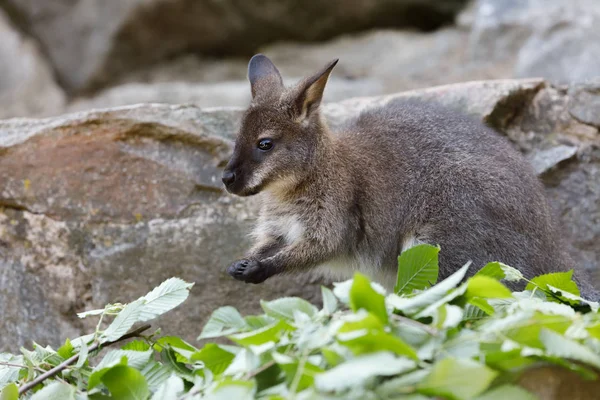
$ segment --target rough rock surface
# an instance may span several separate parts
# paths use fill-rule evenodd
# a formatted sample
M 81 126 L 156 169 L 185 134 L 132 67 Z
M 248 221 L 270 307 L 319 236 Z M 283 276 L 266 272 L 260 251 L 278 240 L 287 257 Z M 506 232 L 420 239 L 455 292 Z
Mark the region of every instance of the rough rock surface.
M 282 39 L 299 40 L 322 40 L 344 32 L 356 31 L 379 26 L 397 27 L 406 26 L 431 29 L 453 20 L 454 16 L 465 4 L 465 0 L 428 1 L 400 0 L 337 0 L 324 2 L 317 0 L 299 2 L 278 0 L 260 1 L 239 0 L 222 2 L 206 2 L 194 0 L 123 0 L 106 2 L 102 1 L 72 0 L 42 1 L 36 0 L 1 0 L 0 5 L 8 8 L 43 45 L 64 85 L 70 90 L 76 90 L 102 83 L 130 69 L 190 50 L 206 54 L 249 54 L 262 44 Z
M 154 104 L 80 113 L 48 119 L 16 119 L 0 121 L 0 311 L 0 351 L 32 341 L 57 344 L 58 340 L 92 328 L 86 320 L 78 320 L 74 313 L 116 301 L 128 302 L 173 275 L 196 282 L 190 300 L 158 324 L 193 341 L 212 309 L 229 303 L 245 313 L 258 312 L 258 300 L 294 294 L 318 303 L 320 278 L 308 276 L 276 277 L 259 286 L 243 284 L 228 277 L 224 270 L 228 263 L 243 253 L 248 244 L 247 234 L 256 214 L 258 198 L 241 199 L 224 194 L 218 178 L 229 154 L 242 110 L 238 108 L 201 109 L 191 106 L 174 106 Z M 510 137 L 541 173 L 575 259 L 587 267 L 596 269 L 600 261 L 600 136 L 597 127 L 573 117 L 569 92 L 540 80 L 506 80 L 450 85 L 380 97 L 354 99 L 325 105 L 324 113 L 334 128 L 366 107 L 374 107 L 401 96 L 441 102 L 486 121 Z M 582 116 L 589 112 L 582 103 L 577 103 Z
M 46 115 L 62 111 L 66 101 L 64 93 L 54 81 L 51 68 L 43 57 L 36 43 L 18 32 L 4 12 L 0 8 L 0 118 L 36 115 Z
M 473 22 L 469 45 L 471 54 L 474 59 L 504 62 L 511 60 L 514 64 L 513 77 L 543 77 L 555 83 L 569 83 L 589 80 L 600 76 L 600 32 L 597 28 L 600 24 L 600 4 L 595 0 L 478 0 Z

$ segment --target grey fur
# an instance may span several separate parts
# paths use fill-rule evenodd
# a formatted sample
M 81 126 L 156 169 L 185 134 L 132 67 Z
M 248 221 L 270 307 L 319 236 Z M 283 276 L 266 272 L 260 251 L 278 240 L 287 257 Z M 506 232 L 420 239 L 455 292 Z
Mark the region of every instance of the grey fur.
M 272 275 L 297 270 L 319 269 L 347 276 L 359 269 L 389 287 L 394 285 L 398 256 L 406 239 L 440 245 L 440 278 L 446 277 L 471 259 L 471 274 L 490 261 L 499 261 L 517 268 L 528 278 L 555 271 L 564 271 L 573 267 L 557 236 L 543 188 L 531 167 L 506 139 L 474 119 L 436 105 L 413 101 L 395 101 L 383 107 L 366 111 L 337 132 L 331 132 L 319 116 L 318 104 L 334 63 L 291 88 L 261 86 L 244 118 L 227 172 L 236 176 L 227 186 L 229 191 L 239 195 L 251 195 L 261 192 L 264 202 L 257 228 L 257 242 L 245 258 L 232 264 L 227 270 L 234 278 L 259 284 Z M 581 270 L 574 272 L 584 295 L 594 298 L 599 297 Z M 258 151 L 255 144 L 267 135 L 276 144 L 271 151 Z M 278 71 L 267 64 L 266 71 Z M 277 76 L 264 81 L 278 82 Z

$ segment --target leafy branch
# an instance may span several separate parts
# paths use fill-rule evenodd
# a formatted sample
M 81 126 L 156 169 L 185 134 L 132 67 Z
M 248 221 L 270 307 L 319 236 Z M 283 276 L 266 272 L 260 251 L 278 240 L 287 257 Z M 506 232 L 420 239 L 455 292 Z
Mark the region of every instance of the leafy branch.
M 77 361 L 81 355 L 81 353 L 77 353 L 71 357 L 55 367 L 38 376 L 31 381 L 23 385 L 19 389 L 19 394 L 22 395 L 39 384 L 48 379 L 52 378 Z M 98 350 L 102 347 L 107 347 L 131 338 L 140 337 L 140 334 L 149 329 L 152 325 L 147 324 L 130 332 L 115 340 L 103 343 L 97 342 L 93 343 L 89 348 L 91 352 Z
M 333 290 L 322 288 L 323 306 L 321 310 L 302 298 L 286 297 L 260 303 L 264 314 L 243 316 L 231 305 L 215 310 L 199 336 L 205 343 L 200 348 L 176 336 L 143 335 L 150 325 L 133 328 L 178 307 L 187 297 L 192 285 L 176 278 L 169 279 L 146 295 L 128 304 L 109 304 L 105 308 L 81 313 L 81 317 L 97 316 L 99 320 L 92 334 L 69 340 L 57 350 L 35 344 L 33 350 L 21 349 L 21 355 L 0 354 L 0 400 L 57 398 L 66 399 L 216 400 L 247 399 L 276 400 L 394 398 L 474 400 L 509 398 L 513 400 L 533 400 L 532 394 L 517 385 L 520 372 L 531 365 L 544 362 L 574 371 L 587 379 L 597 379 L 596 371 L 600 368 L 600 318 L 598 303 L 581 298 L 570 272 L 543 275 L 527 281 L 518 270 L 498 262 L 490 263 L 471 276 L 469 263 L 438 283 L 438 247 L 418 245 L 399 256 L 399 271 L 393 294 L 359 273 L 348 281 L 336 283 Z M 503 284 L 507 281 L 529 283 L 523 292 L 512 292 Z M 108 348 L 102 359 L 91 362 L 101 348 Z M 137 336 L 144 339 L 122 343 Z M 219 344 L 206 341 L 220 337 Z

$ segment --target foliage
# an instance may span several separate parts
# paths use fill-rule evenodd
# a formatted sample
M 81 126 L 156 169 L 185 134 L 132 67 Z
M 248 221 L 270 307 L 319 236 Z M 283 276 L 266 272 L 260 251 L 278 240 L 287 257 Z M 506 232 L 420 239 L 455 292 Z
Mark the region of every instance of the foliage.
M 100 320 L 94 333 L 70 340 L 57 350 L 34 343 L 33 350 L 21 349 L 20 355 L 0 354 L 0 400 L 31 399 L 148 399 L 155 400 L 212 399 L 292 399 L 303 400 L 336 399 L 406 399 L 419 400 L 433 398 L 490 400 L 495 399 L 529 400 L 536 398 L 515 384 L 518 373 L 535 362 L 554 363 L 582 374 L 588 378 L 595 378 L 594 368 L 600 368 L 600 318 L 597 304 L 582 299 L 570 273 L 549 274 L 527 281 L 519 271 L 498 262 L 490 263 L 467 279 L 469 264 L 433 286 L 438 276 L 437 247 L 419 245 L 401 255 L 395 293 L 387 294 L 383 288 L 357 272 L 352 280 L 335 284 L 333 291 L 322 287 L 323 307 L 319 309 L 301 298 L 284 298 L 260 302 L 264 314 L 244 317 L 230 305 L 216 310 L 200 334 L 201 346 L 189 343 L 178 337 L 144 333 L 146 327 L 135 329 L 136 325 L 162 315 L 182 303 L 193 285 L 176 278 L 169 279 L 147 295 L 128 304 L 111 304 L 102 309 L 82 313 L 79 317 L 96 317 Z M 512 292 L 502 282 L 521 283 L 527 290 Z M 227 338 L 231 344 L 211 343 L 206 340 L 219 337 Z M 124 338 L 138 337 L 125 344 Z M 102 329 L 109 317 L 113 321 Z

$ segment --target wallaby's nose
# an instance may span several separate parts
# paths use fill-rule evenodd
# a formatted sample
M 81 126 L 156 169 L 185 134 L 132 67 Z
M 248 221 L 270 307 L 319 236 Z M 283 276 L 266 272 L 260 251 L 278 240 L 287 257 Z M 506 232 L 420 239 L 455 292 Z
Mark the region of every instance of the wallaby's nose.
M 233 183 L 235 180 L 235 173 L 230 171 L 225 171 L 222 176 L 222 180 L 225 185 L 229 185 Z

